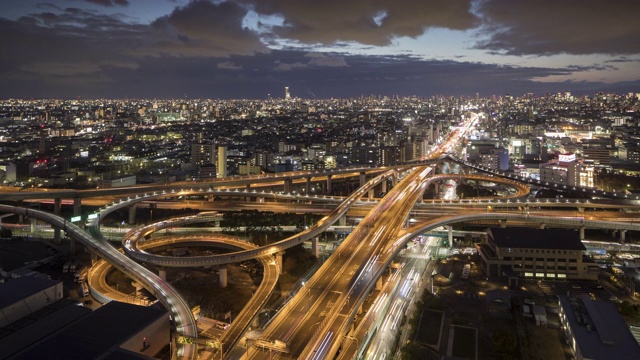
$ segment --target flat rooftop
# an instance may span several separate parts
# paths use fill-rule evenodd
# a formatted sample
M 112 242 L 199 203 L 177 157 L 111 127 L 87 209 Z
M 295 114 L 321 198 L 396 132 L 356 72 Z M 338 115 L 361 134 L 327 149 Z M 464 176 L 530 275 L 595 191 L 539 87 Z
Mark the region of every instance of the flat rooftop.
M 559 296 L 559 301 L 570 325 L 575 340 L 584 358 L 595 359 L 640 360 L 640 346 L 632 334 L 628 325 L 621 316 L 612 302 L 591 300 L 587 294 L 583 294 L 580 298 L 569 298 L 563 295 Z
M 110 356 L 115 359 L 120 358 L 130 358 L 132 354 L 118 351 L 118 347 L 124 342 L 141 331 L 153 322 L 167 314 L 168 310 L 140 306 L 112 301 L 93 312 L 88 316 L 72 324 L 63 330 L 48 338 L 16 356 L 12 359 L 42 359 L 51 358 L 53 353 L 58 359 L 76 360 L 103 358 Z
M 488 234 L 494 241 L 498 247 L 505 248 L 522 248 L 541 249 L 564 250 L 586 250 L 586 248 L 582 243 L 578 231 L 567 229 L 542 229 L 520 228 L 513 227 L 509 228 L 489 228 Z
M 82 318 L 91 314 L 91 310 L 78 304 L 77 301 L 69 299 L 60 299 L 50 305 L 35 312 L 0 329 L 0 359 L 6 359 L 15 354 L 27 348 L 57 331 Z
M 3 284 L 0 284 L 0 309 L 2 309 L 32 295 L 36 294 L 46 289 L 61 283 L 62 282 L 39 277 L 27 276 L 23 276 L 11 280 Z

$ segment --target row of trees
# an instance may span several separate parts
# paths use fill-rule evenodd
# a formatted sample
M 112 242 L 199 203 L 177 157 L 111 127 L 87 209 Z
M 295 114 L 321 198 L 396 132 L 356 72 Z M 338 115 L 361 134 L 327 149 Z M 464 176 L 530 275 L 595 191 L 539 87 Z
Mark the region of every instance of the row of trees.
M 252 238 L 257 245 L 264 245 L 279 240 L 280 236 L 276 236 L 282 232 L 282 227 L 287 226 L 296 226 L 301 230 L 308 226 L 315 224 L 320 219 L 320 215 L 308 214 L 284 213 L 276 213 L 267 211 L 249 210 L 242 210 L 240 211 L 228 211 L 223 213 L 223 217 L 220 224 L 224 231 L 231 232 L 239 232 L 239 229 L 244 228 L 244 233 Z

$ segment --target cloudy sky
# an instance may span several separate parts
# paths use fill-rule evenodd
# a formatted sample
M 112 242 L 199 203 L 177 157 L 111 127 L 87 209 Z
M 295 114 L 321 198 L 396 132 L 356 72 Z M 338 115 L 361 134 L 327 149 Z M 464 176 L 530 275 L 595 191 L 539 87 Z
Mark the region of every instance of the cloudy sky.
M 305 98 L 356 97 L 362 95 L 411 95 L 424 96 L 497 95 L 570 91 L 577 95 L 600 92 L 640 92 L 640 0 L 202 0 L 0 0 L 0 98 L 242 98 L 261 99 L 284 96 L 284 86 L 289 86 L 293 96 Z

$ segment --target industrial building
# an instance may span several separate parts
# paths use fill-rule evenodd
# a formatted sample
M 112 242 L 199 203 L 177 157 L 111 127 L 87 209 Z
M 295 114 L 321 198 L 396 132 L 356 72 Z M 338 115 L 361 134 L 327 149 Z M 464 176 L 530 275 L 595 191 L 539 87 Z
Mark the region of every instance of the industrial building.
M 625 360 L 640 359 L 640 346 L 634 337 L 625 321 L 618 312 L 614 304 L 608 301 L 597 301 L 591 300 L 588 294 L 584 294 L 580 297 L 568 297 L 563 295 L 559 296 L 559 315 L 561 324 L 574 355 L 577 360 L 598 359 L 608 359 Z
M 22 276 L 0 285 L 0 329 L 31 314 L 61 299 L 63 295 L 63 282 L 29 276 Z
M 70 360 L 99 359 L 150 359 L 156 355 L 170 343 L 169 313 L 167 310 L 112 301 L 108 303 L 61 330 L 52 334 L 9 359 L 50 359 L 54 358 Z
M 63 298 L 63 282 L 29 276 L 22 276 L 0 285 L 0 359 L 105 359 L 109 358 L 128 359 L 147 359 L 156 355 L 170 343 L 169 311 L 163 309 L 135 305 L 112 301 L 96 310 L 92 311 L 76 301 Z

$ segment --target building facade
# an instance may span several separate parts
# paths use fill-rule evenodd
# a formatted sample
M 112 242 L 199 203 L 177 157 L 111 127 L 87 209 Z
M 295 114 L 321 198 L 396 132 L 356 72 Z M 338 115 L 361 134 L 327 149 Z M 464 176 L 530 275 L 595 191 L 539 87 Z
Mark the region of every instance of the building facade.
M 599 269 L 598 265 L 584 256 L 586 249 L 580 240 L 578 232 L 573 230 L 557 229 L 503 228 L 489 228 L 487 232 L 487 242 L 480 245 L 478 250 L 481 258 L 481 266 L 487 275 L 493 277 L 499 277 L 514 274 L 522 278 L 582 280 L 597 280 Z
M 558 159 L 540 165 L 540 180 L 546 182 L 551 182 L 561 184 L 568 186 L 575 186 L 591 188 L 595 186 L 594 181 L 594 167 L 592 163 L 587 165 L 576 160 L 575 154 L 567 154 L 563 155 L 560 155 Z

